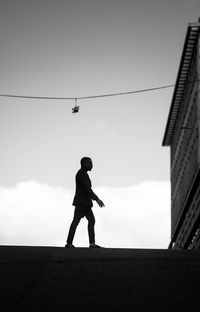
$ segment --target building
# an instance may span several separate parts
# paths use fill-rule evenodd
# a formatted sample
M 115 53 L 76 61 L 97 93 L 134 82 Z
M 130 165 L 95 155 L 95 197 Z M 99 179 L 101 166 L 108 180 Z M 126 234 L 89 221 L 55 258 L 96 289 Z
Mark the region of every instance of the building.
M 200 20 L 196 23 L 192 23 L 188 25 L 181 59 L 176 82 L 162 145 L 165 146 L 170 146 L 170 167 L 171 189 L 171 241 L 168 248 L 195 249 L 200 248 Z

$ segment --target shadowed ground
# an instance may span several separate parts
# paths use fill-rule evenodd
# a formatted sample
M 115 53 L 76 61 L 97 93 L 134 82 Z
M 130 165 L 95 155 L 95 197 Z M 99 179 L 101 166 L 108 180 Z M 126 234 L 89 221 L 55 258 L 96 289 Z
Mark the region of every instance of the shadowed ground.
M 0 308 L 2 312 L 63 311 L 109 312 L 120 311 L 182 311 L 188 308 L 192 310 L 198 302 L 200 287 L 200 251 L 125 249 L 100 249 L 78 248 L 73 249 L 57 247 L 26 247 L 0 246 L 0 279 L 1 293 Z

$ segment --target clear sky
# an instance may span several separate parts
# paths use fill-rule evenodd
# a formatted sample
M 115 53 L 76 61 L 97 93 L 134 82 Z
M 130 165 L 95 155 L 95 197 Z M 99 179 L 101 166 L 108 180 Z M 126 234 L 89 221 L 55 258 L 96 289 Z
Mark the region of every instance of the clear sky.
M 97 232 L 100 243 L 113 247 L 129 247 L 166 248 L 170 239 L 170 193 L 169 182 L 170 176 L 169 149 L 161 146 L 173 92 L 173 88 L 163 90 L 116 97 L 83 100 L 77 101 L 81 111 L 77 114 L 72 114 L 73 101 L 0 98 L 0 212 L 1 216 L 0 243 L 19 244 L 42 244 L 63 245 L 73 212 L 71 205 L 74 189 L 74 176 L 79 167 L 79 161 L 82 156 L 89 156 L 93 158 L 94 168 L 90 175 L 96 192 L 105 202 L 106 206 L 104 210 L 94 207 L 97 217 Z M 175 83 L 187 27 L 189 22 L 196 22 L 200 14 L 200 2 L 193 0 L 137 0 L 105 0 L 98 1 L 92 0 L 73 1 L 63 0 L 0 0 L 0 33 L 1 43 L 0 66 L 0 93 L 5 94 L 57 97 L 77 97 L 130 91 L 167 85 Z M 86 227 L 81 225 L 76 241 L 85 246 L 87 238 Z

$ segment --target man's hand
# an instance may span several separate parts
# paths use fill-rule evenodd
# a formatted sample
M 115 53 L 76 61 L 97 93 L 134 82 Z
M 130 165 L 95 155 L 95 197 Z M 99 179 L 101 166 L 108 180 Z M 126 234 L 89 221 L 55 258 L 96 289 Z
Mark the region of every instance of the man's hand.
M 102 207 L 106 207 L 105 206 L 103 202 L 103 200 L 102 202 L 99 198 L 97 201 L 98 205 L 102 208 Z

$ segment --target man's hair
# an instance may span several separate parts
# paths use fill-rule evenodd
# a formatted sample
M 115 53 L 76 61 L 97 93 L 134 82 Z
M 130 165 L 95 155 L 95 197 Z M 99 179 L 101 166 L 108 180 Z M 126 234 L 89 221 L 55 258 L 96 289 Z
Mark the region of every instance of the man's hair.
M 91 158 L 89 157 L 83 157 L 80 162 L 81 166 L 84 166 L 84 163 L 89 160 L 91 160 Z

